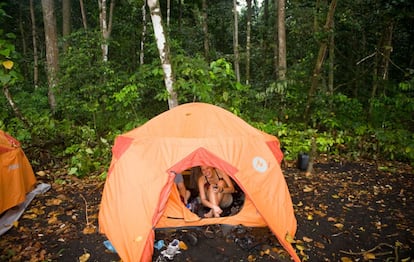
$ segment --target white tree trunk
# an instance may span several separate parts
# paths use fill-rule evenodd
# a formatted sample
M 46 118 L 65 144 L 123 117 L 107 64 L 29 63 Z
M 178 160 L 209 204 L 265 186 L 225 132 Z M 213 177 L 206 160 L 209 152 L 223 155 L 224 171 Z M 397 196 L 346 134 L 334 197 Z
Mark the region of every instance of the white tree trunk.
M 115 0 L 111 0 L 110 8 L 109 21 L 107 21 L 107 15 L 106 0 L 98 0 L 99 10 L 99 12 L 100 26 L 103 39 L 103 43 L 101 45 L 103 60 L 104 62 L 108 61 L 108 53 L 109 47 L 108 40 L 111 34 L 113 12 Z
M 158 0 L 148 0 L 147 2 L 150 10 L 151 18 L 153 26 L 154 32 L 155 37 L 164 75 L 164 80 L 169 96 L 168 102 L 170 110 L 178 105 L 178 100 L 177 95 L 173 88 L 173 83 L 174 83 L 171 64 L 170 59 L 170 55 L 169 46 L 166 40 L 164 29 L 162 25 L 162 22 L 160 6 Z

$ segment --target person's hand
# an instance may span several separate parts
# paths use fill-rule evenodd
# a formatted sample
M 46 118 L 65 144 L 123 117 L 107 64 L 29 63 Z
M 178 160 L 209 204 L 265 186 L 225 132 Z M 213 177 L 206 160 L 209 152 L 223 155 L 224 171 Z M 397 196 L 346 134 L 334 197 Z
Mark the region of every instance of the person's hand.
M 214 214 L 216 214 L 220 215 L 223 211 L 219 206 L 218 206 L 213 206 L 213 209 L 212 207 Z

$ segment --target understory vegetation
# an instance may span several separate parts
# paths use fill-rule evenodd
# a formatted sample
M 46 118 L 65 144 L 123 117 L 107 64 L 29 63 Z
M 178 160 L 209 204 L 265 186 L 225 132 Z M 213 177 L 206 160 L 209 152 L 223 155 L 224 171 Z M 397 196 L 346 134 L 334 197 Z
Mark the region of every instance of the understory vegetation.
M 202 31 L 193 27 L 196 12 L 200 11 L 196 4 L 188 6 L 180 24 L 177 17 L 171 19 L 169 32 L 172 64 L 179 103 L 202 102 L 218 105 L 237 115 L 255 127 L 279 138 L 287 160 L 293 160 L 302 152 L 352 159 L 367 158 L 371 159 L 401 161 L 414 165 L 414 101 L 413 36 L 410 28 L 412 19 L 399 12 L 403 8 L 397 5 L 378 10 L 385 19 L 379 22 L 373 15 L 360 16 L 356 14 L 370 5 L 359 1 L 340 6 L 336 12 L 336 53 L 333 85 L 328 84 L 329 64 L 324 65 L 316 92 L 312 96 L 309 114 L 306 113 L 314 65 L 322 36 L 320 31 L 307 30 L 313 26 L 303 19 L 314 14 L 314 1 L 291 1 L 287 14 L 287 56 L 288 68 L 285 80 L 275 79 L 272 69 L 273 36 L 266 34 L 274 23 L 274 14 L 264 20 L 263 7 L 255 9 L 252 43 L 256 47 L 251 49 L 251 72 L 249 81 L 237 81 L 233 64 L 231 32 L 224 31 L 220 17 L 231 17 L 231 8 L 222 1 L 211 1 L 209 26 L 212 42 L 210 60 L 203 56 Z M 48 83 L 45 70 L 45 56 L 40 61 L 40 78 L 37 86 L 33 84 L 33 54 L 24 50 L 18 25 L 23 18 L 13 17 L 17 9 L 27 13 L 27 7 L 18 6 L 14 1 L 7 1 L 0 15 L 0 20 L 4 26 L 0 31 L 0 79 L 4 92 L 9 91 L 18 110 L 12 106 L 5 96 L 0 96 L 0 128 L 19 140 L 35 169 L 58 165 L 67 165 L 69 174 L 81 177 L 93 174 L 105 177 L 111 158 L 111 147 L 116 136 L 141 125 L 158 114 L 168 110 L 168 95 L 164 83 L 163 74 L 151 29 L 147 33 L 144 65 L 137 62 L 140 28 L 139 6 L 124 2 L 118 4 L 110 46 L 109 61 L 101 61 L 99 26 L 84 31 L 76 22 L 70 36 L 59 38 L 59 45 L 68 44 L 66 51 L 59 54 L 59 83 L 55 90 L 57 109 L 53 112 L 50 108 L 48 98 Z M 395 13 L 400 14 L 395 22 L 395 43 L 387 79 L 376 79 L 372 72 L 381 63 L 368 56 L 378 48 L 378 42 L 388 20 Z M 323 25 L 328 6 L 324 6 L 314 19 Z M 246 55 L 245 40 L 240 40 L 242 62 Z M 96 16 L 98 10 L 95 3 L 86 4 Z M 246 33 L 246 26 L 240 26 L 241 39 Z M 240 24 L 245 23 L 245 12 L 241 12 Z M 396 1 L 407 5 L 412 9 L 412 2 Z M 366 38 L 355 38 L 350 32 Z M 247 66 L 241 62 L 241 72 Z M 6 61 L 15 61 L 11 67 Z M 351 17 L 360 17 L 358 21 Z

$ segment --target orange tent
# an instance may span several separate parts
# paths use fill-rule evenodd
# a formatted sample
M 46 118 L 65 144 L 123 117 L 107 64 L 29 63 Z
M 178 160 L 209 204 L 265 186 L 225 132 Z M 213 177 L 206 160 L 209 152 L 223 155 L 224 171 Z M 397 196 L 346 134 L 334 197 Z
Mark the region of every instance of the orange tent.
M 0 129 L 0 214 L 9 209 L 23 202 L 26 198 L 26 194 L 32 190 L 36 182 L 36 180 L 31 166 L 28 160 L 20 146 L 20 143 L 14 138 Z
M 278 139 L 251 126 L 235 115 L 219 107 L 203 103 L 188 103 L 176 107 L 157 116 L 141 126 L 116 138 L 112 151 L 113 155 L 102 197 L 99 215 L 100 231 L 108 237 L 123 261 L 151 261 L 153 252 L 156 228 L 198 226 L 212 224 L 221 224 L 255 226 L 259 227 L 268 226 L 295 261 L 300 261 L 294 249 L 286 239 L 287 234 L 294 238 L 297 226 L 290 194 L 280 166 L 283 155 L 279 147 Z M 232 216 L 213 218 L 201 218 L 185 207 L 180 200 L 178 191 L 174 184 L 175 172 L 179 173 L 189 168 L 201 165 L 215 166 L 228 174 L 245 193 L 245 202 L 240 212 Z

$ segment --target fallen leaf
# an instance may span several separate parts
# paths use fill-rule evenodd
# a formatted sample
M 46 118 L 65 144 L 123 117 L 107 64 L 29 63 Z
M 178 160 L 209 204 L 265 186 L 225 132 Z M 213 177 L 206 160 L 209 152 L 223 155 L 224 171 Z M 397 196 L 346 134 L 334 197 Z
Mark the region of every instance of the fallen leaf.
M 87 225 L 83 230 L 83 234 L 88 235 L 86 234 L 91 234 L 95 233 L 95 227 L 91 225 Z
M 341 262 L 353 262 L 353 260 L 348 257 L 341 257 Z
M 19 224 L 19 222 L 17 221 L 15 221 L 12 223 L 15 228 L 17 228 Z
M 303 192 L 312 192 L 314 189 L 311 187 L 307 185 L 306 184 L 303 190 Z
M 292 243 L 296 243 L 296 242 L 291 235 L 287 234 L 286 234 L 285 238 L 287 242 Z
M 40 171 L 36 172 L 37 175 L 41 177 L 45 176 L 46 174 L 46 172 L 44 171 Z
M 301 245 L 298 245 L 297 243 L 296 248 L 301 251 L 305 250 L 305 247 Z
M 304 241 L 308 243 L 313 241 L 313 239 L 305 236 L 303 237 L 303 241 Z
M 337 219 L 332 217 L 328 217 L 328 221 L 331 222 L 336 222 L 337 220 Z
M 184 243 L 186 242 L 180 241 L 179 244 L 180 249 L 183 250 L 187 250 L 188 248 L 188 246 Z
M 88 253 L 86 253 L 82 255 L 79 257 L 79 262 L 85 262 L 89 260 L 90 256 L 90 254 Z
M 333 225 L 339 229 L 343 229 L 344 225 L 340 223 L 337 223 Z
M 364 260 L 369 260 L 376 259 L 376 258 L 375 254 L 371 253 L 364 253 Z
M 57 198 L 53 199 L 49 199 L 46 201 L 46 205 L 49 206 L 60 205 L 62 202 L 62 200 Z
M 315 242 L 315 244 L 314 245 L 319 248 L 321 249 L 325 249 L 325 245 L 324 244 L 319 242 Z

